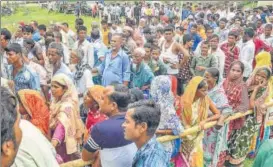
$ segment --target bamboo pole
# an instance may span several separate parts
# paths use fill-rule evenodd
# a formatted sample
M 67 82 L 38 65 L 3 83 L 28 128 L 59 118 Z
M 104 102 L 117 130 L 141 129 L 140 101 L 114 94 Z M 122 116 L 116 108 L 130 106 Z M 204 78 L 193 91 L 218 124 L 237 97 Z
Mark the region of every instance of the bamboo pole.
M 198 126 L 195 126 L 188 129 L 187 129 L 182 133 L 178 136 L 171 135 L 167 135 L 160 137 L 157 138 L 157 141 L 162 143 L 165 142 L 177 139 L 178 138 L 182 138 L 186 136 L 197 132 L 201 130 L 202 129 Z M 60 167 L 83 167 L 83 166 L 92 164 L 92 161 L 84 161 L 81 159 L 77 160 L 76 160 L 65 163 L 60 165 Z M 226 122 L 240 118 L 253 113 L 253 110 L 248 110 L 247 112 L 243 113 L 237 113 L 228 117 L 225 121 Z M 204 125 L 204 129 L 208 129 L 216 125 L 217 121 L 211 121 L 213 122 L 209 122 Z

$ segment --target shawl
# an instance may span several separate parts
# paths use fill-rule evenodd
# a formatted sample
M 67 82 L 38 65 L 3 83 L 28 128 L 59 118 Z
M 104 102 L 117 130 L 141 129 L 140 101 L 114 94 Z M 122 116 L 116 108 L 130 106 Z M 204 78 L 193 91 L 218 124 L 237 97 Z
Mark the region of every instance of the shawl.
M 261 52 L 255 56 L 256 64 L 255 68 L 261 67 L 264 66 L 270 67 L 272 66 L 271 63 L 271 56 L 269 52 L 263 51 Z
M 268 83 L 267 87 L 263 90 L 262 91 L 260 95 L 257 94 L 255 98 L 255 104 L 256 118 L 258 123 L 261 123 L 263 118 L 263 115 L 266 114 L 266 110 L 262 109 L 260 106 L 266 102 L 269 102 L 271 99 L 273 97 L 268 94 L 271 92 L 272 92 L 272 78 L 270 78 L 268 82 Z M 255 85 L 255 77 L 260 68 L 268 68 L 269 72 L 270 70 L 271 69 L 265 66 L 263 67 L 256 67 L 252 73 L 252 74 L 249 78 L 246 83 L 248 88 Z
M 192 78 L 189 83 L 185 90 L 184 94 L 181 99 L 181 104 L 183 105 L 181 113 L 182 120 L 186 122 L 183 123 L 189 126 L 192 126 L 193 122 L 192 121 L 192 105 L 194 102 L 194 100 L 196 93 L 198 85 L 204 80 L 204 78 L 199 76 L 195 76 L 197 77 Z M 207 118 L 208 114 L 209 103 L 209 99 L 208 96 L 204 96 L 206 97 L 200 98 L 200 99 L 198 123 L 199 123 Z
M 49 126 L 49 109 L 47 105 L 45 100 L 38 91 L 34 90 L 27 89 L 23 89 L 19 91 L 18 90 L 18 95 L 21 102 L 23 106 L 27 112 L 30 117 L 30 122 L 34 125 L 39 129 L 40 129 L 43 134 L 46 135 L 48 134 Z
M 81 79 L 84 73 L 84 72 L 86 69 L 91 70 L 91 66 L 90 68 L 89 64 L 84 64 L 84 61 L 82 60 L 84 56 L 84 51 L 82 49 L 78 49 L 77 51 L 76 49 L 76 53 L 80 61 L 75 67 L 76 69 L 76 71 L 74 75 L 74 80 L 76 81 Z
M 171 89 L 172 85 L 171 80 L 169 76 L 156 76 L 152 82 L 150 91 L 152 99 L 160 105 L 161 111 L 161 115 L 160 122 L 158 128 L 159 129 L 170 129 L 176 131 L 173 133 L 179 134 L 182 130 L 182 126 L 177 115 L 176 116 L 176 111 L 174 107 L 174 101 L 175 99 Z
M 53 77 L 51 82 L 56 82 L 64 86 L 66 86 L 67 89 L 59 101 L 53 98 L 52 102 L 50 106 L 50 127 L 51 129 L 55 129 L 58 123 L 60 123 L 64 126 L 65 130 L 65 138 L 67 154 L 71 154 L 76 152 L 77 150 L 76 132 L 79 131 L 77 132 L 83 133 L 84 131 L 84 126 L 81 120 L 79 112 L 79 101 L 76 88 L 73 84 L 72 80 L 65 75 L 63 74 L 58 74 Z

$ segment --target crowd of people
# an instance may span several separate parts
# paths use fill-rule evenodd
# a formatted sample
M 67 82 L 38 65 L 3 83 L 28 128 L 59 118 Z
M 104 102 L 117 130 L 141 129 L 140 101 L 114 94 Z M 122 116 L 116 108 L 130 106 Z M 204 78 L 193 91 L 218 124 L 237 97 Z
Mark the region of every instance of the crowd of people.
M 14 33 L 3 27 L 1 31 L 1 166 L 6 167 L 54 167 L 73 160 L 93 161 L 92 167 L 224 167 L 242 167 L 246 158 L 255 158 L 254 167 L 272 167 L 273 109 L 273 80 L 272 76 L 273 48 L 273 15 L 267 7 L 260 7 L 246 11 L 231 7 L 227 10 L 221 6 L 185 3 L 181 13 L 175 5 L 165 5 L 144 3 L 136 4 L 125 9 L 126 22 L 121 22 L 120 15 L 107 9 L 100 23 L 93 22 L 89 33 L 83 19 L 79 18 L 75 20 L 75 33 L 66 22 L 48 25 L 40 24 L 35 20 L 18 23 L 18 27 Z M 199 130 L 182 137 L 160 143 L 155 139 L 167 135 L 179 135 L 188 129 L 199 125 Z M 225 120 L 237 113 L 246 113 L 249 109 L 254 111 L 250 114 L 230 121 Z M 207 128 L 206 123 L 217 121 L 215 127 Z

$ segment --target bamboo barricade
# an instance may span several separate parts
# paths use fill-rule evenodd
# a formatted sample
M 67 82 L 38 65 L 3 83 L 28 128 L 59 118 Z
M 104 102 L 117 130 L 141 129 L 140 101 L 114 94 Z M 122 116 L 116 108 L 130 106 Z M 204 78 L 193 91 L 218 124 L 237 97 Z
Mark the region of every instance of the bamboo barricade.
M 177 139 L 177 138 L 181 138 L 186 136 L 197 132 L 201 130 L 199 126 L 194 126 L 194 127 L 184 130 L 185 131 L 178 136 L 170 135 L 168 135 L 160 137 L 157 138 L 157 141 L 161 142 L 161 143 Z M 83 167 L 83 166 L 92 164 L 92 161 L 84 161 L 81 159 L 77 160 L 76 160 L 65 163 L 60 165 L 60 167 Z M 236 113 L 232 115 L 227 118 L 226 118 L 225 122 L 229 122 L 229 121 L 237 119 L 253 113 L 253 110 L 248 110 L 247 112 L 243 113 Z M 208 129 L 216 125 L 217 121 L 211 121 L 213 122 L 209 122 L 204 125 L 204 129 Z

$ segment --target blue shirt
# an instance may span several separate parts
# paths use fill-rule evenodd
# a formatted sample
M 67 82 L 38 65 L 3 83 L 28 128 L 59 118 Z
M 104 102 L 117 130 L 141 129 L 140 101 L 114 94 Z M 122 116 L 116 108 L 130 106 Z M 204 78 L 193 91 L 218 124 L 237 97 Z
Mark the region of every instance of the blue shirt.
M 132 68 L 133 82 L 133 87 L 137 87 L 141 89 L 143 86 L 147 86 L 151 84 L 152 80 L 154 77 L 154 75 L 152 71 L 148 65 L 142 62 L 140 65 L 139 70 L 135 72 Z
M 72 81 L 73 79 L 73 75 L 69 68 L 66 66 L 68 65 L 66 65 L 62 62 L 61 61 L 61 65 L 59 69 L 55 72 L 53 76 L 57 74 L 61 74 L 60 73 L 67 75 Z
M 9 66 L 9 79 L 14 81 L 15 85 L 15 92 L 17 92 L 22 89 L 31 89 L 40 91 L 40 82 L 39 75 L 26 66 L 24 64 L 23 66 L 18 72 L 15 76 L 14 78 L 12 74 L 13 72 L 13 65 Z
M 192 50 L 195 51 L 199 43 L 200 41 L 201 43 L 202 39 L 198 34 L 192 34 L 194 42 L 193 45 Z
M 98 67 L 99 74 L 102 75 L 102 84 L 103 86 L 107 86 L 114 82 L 122 83 L 125 81 L 130 81 L 130 62 L 129 57 L 121 48 L 115 58 L 111 58 L 112 52 L 111 50 L 106 53 L 104 61 Z
M 133 167 L 169 167 L 169 162 L 167 154 L 161 145 L 156 141 L 156 137 L 154 135 L 154 137 L 150 139 L 147 143 L 138 150 L 134 158 L 133 165 Z
M 41 35 L 40 37 L 39 31 L 35 31 L 32 36 L 32 39 L 37 42 L 41 39 Z

